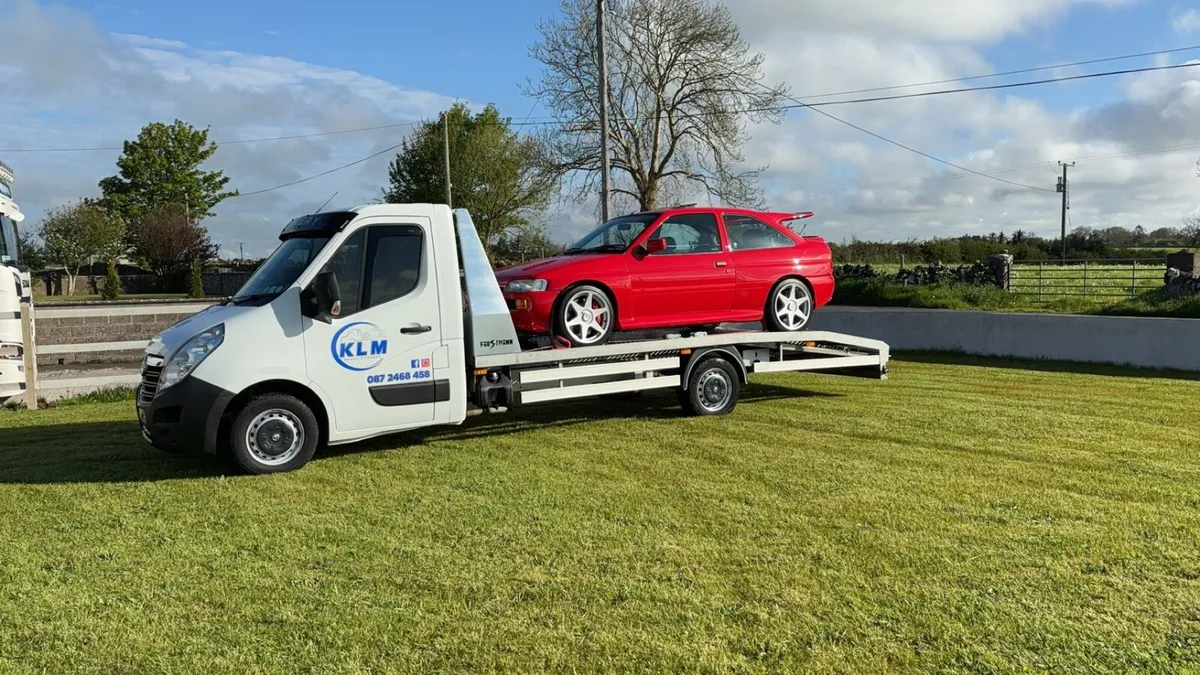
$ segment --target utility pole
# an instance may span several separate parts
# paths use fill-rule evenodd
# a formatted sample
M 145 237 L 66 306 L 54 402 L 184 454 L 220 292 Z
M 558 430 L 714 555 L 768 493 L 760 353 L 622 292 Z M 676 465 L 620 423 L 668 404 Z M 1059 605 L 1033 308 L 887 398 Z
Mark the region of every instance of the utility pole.
M 442 117 L 445 179 L 446 189 L 446 204 L 452 208 L 452 196 L 451 183 L 450 160 L 449 134 L 448 125 L 448 112 L 443 112 Z
M 1062 260 L 1065 261 L 1067 256 L 1066 230 L 1067 220 L 1067 211 L 1069 207 L 1069 184 L 1067 178 L 1068 167 L 1073 167 L 1075 162 L 1066 163 L 1061 161 L 1058 163 L 1062 168 L 1063 173 L 1059 180 L 1057 187 L 1057 191 L 1062 194 L 1061 207 L 1061 240 Z
M 602 190 L 601 200 L 602 222 L 608 222 L 610 215 L 610 198 L 611 190 L 610 179 L 609 129 L 608 116 L 608 86 L 605 47 L 606 43 L 605 32 L 605 0 L 597 0 L 597 34 L 599 73 L 598 81 L 599 85 L 600 142 L 601 152 Z
M 239 259 L 244 261 L 244 243 L 240 242 L 239 243 Z

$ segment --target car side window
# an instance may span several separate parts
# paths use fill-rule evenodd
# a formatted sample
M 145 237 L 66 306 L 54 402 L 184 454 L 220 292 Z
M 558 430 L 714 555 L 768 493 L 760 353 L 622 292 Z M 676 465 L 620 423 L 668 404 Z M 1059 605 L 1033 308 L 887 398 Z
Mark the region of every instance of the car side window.
M 420 227 L 405 225 L 371 227 L 367 257 L 367 270 L 365 293 L 366 300 L 365 307 L 374 307 L 406 296 L 416 288 L 420 280 L 424 242 L 424 232 Z
M 336 278 L 341 299 L 341 317 L 356 313 L 362 307 L 361 300 L 362 274 L 365 251 L 366 229 L 360 229 L 344 241 L 322 270 L 332 272 Z
M 669 217 L 655 232 L 651 238 L 661 238 L 666 240 L 667 248 L 660 255 L 707 253 L 718 253 L 722 251 L 719 231 L 715 215 L 710 213 L 699 213 L 697 214 L 685 214 Z
M 753 217 L 740 215 L 724 215 L 724 221 L 732 250 L 739 251 L 790 247 L 795 245 L 794 241 L 775 228 Z

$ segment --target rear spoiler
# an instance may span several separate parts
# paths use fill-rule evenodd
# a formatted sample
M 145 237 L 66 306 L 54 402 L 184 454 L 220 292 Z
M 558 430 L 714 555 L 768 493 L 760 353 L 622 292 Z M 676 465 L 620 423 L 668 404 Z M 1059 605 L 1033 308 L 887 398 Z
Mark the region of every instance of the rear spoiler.
M 779 222 L 790 229 L 795 229 L 790 225 L 794 221 L 810 218 L 814 216 L 814 212 L 789 212 L 785 213 L 772 214 L 778 218 Z M 802 228 L 797 234 L 803 236 L 803 232 L 805 228 Z

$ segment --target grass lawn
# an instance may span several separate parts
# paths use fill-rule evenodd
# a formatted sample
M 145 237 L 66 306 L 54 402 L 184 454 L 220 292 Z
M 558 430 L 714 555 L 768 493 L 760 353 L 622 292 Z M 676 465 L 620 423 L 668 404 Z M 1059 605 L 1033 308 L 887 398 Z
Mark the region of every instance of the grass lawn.
M 887 383 L 816 375 L 775 375 L 758 381 L 731 417 L 683 420 L 669 395 L 617 406 L 586 401 L 475 420 L 465 425 L 328 452 L 298 473 L 268 477 L 224 477 L 225 463 L 162 455 L 142 445 L 128 402 L 76 404 L 38 412 L 0 412 L 0 672 L 533 672 L 560 671 L 846 672 L 1177 672 L 1200 668 L 1200 451 L 1194 440 L 1199 381 L 1105 368 L 1063 368 L 945 356 L 897 358 Z

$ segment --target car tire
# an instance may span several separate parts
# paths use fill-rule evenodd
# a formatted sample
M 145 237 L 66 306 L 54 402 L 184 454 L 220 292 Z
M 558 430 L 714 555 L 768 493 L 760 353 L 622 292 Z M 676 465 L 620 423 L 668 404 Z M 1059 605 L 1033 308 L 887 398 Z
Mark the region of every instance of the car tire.
M 251 474 L 266 474 L 293 471 L 302 467 L 314 456 L 319 440 L 319 423 L 311 409 L 296 397 L 284 394 L 266 394 L 254 398 L 236 415 L 231 426 L 230 443 L 234 459 L 243 470 Z
M 616 308 L 611 296 L 603 289 L 593 284 L 582 284 L 565 290 L 560 301 L 556 305 L 554 321 L 555 334 L 569 341 L 572 347 L 581 347 L 602 345 L 611 338 L 616 321 Z
M 716 356 L 705 358 L 691 370 L 684 389 L 678 391 L 680 403 L 685 412 L 692 416 L 723 416 L 733 411 L 740 396 L 741 382 L 737 370 L 725 359 Z
M 812 292 L 804 281 L 793 276 L 782 280 L 773 287 L 768 297 L 764 311 L 764 325 L 770 332 L 794 332 L 804 330 L 811 319 L 814 305 Z

